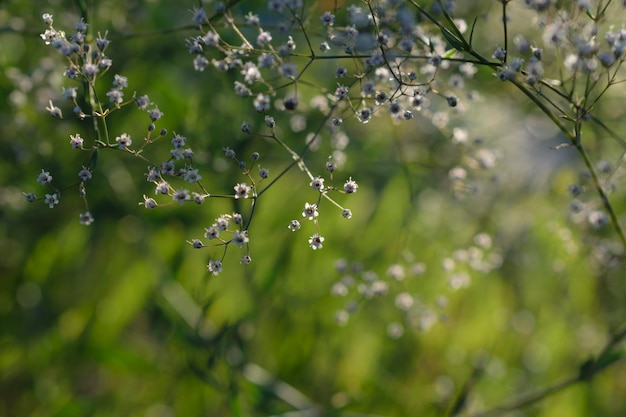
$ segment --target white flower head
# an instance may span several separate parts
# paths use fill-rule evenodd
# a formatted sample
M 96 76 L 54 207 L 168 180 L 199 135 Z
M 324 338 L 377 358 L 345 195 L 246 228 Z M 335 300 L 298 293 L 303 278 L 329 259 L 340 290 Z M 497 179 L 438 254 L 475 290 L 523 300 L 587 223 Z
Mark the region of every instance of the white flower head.
M 305 205 L 304 211 L 302 212 L 302 216 L 307 218 L 309 220 L 313 220 L 317 218 L 319 214 L 316 204 L 309 204 L 308 201 Z
M 326 239 L 317 233 L 313 235 L 308 239 L 309 244 L 313 250 L 321 249 L 322 247 L 322 243 Z

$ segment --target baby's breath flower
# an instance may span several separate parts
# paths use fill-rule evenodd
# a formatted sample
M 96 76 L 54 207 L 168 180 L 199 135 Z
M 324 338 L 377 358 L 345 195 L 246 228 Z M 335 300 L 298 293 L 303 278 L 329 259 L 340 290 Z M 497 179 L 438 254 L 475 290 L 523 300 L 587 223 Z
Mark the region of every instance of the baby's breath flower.
M 239 213 L 233 212 L 231 216 L 232 222 L 235 224 L 239 225 L 243 224 L 243 216 Z
M 195 70 L 199 72 L 203 72 L 206 67 L 209 63 L 209 62 L 205 56 L 201 55 L 196 55 L 196 56 L 193 61 L 194 70 Z
M 365 124 L 369 122 L 371 118 L 372 114 L 372 110 L 369 108 L 365 107 L 358 111 L 358 112 L 357 116 L 362 123 Z
M 28 193 L 24 193 L 25 199 L 26 197 L 27 202 L 31 203 L 36 201 L 37 199 L 36 195 L 34 193 L 30 192 Z
M 203 204 L 207 195 L 203 194 L 198 194 L 200 193 L 193 192 L 192 194 L 192 198 L 195 203 L 198 204 Z
M 199 174 L 198 169 L 194 168 L 192 169 L 187 169 L 186 174 L 185 172 L 184 178 L 187 182 L 192 183 L 199 182 L 202 178 L 203 177 Z
M 175 149 L 182 149 L 185 145 L 186 138 L 184 136 L 177 134 L 176 134 L 172 140 L 171 139 L 172 144 Z
M 51 209 L 52 208 L 59 203 L 58 194 L 56 193 L 52 193 L 54 194 L 46 194 L 45 196 L 44 203 L 48 205 Z
M 313 235 L 308 239 L 309 244 L 313 250 L 321 249 L 322 247 L 322 243 L 326 239 L 317 233 Z
M 118 143 L 118 147 L 119 149 L 123 149 L 130 146 L 132 143 L 131 136 L 126 133 L 122 133 L 120 136 L 116 137 L 116 142 Z
M 37 182 L 39 182 L 43 185 L 50 183 L 52 180 L 52 176 L 48 173 L 50 172 L 44 171 L 42 168 L 42 172 L 38 175 Z
M 170 186 L 167 181 L 162 181 L 157 184 L 155 189 L 154 192 L 156 194 L 167 194 L 169 190 Z
M 279 73 L 285 77 L 286 78 L 294 79 L 297 75 L 297 68 L 295 64 L 291 63 L 285 63 L 279 67 Z
M 321 17 L 320 18 L 321 21 L 324 26 L 332 26 L 334 25 L 335 15 L 330 12 L 331 11 L 325 11 Z
M 309 204 L 308 201 L 305 205 L 304 211 L 302 212 L 302 216 L 307 218 L 309 220 L 313 220 L 318 217 L 319 213 L 316 204 Z
M 144 199 L 143 205 L 144 205 L 146 209 L 152 209 L 156 207 L 158 205 L 155 199 L 148 197 L 145 194 L 144 197 L 143 195 Z
M 342 217 L 347 218 L 345 219 L 350 219 L 352 217 L 352 213 L 350 209 L 344 209 L 342 212 Z
M 188 190 L 183 189 L 181 190 L 177 190 L 174 192 L 173 199 L 179 203 L 181 204 L 188 200 L 190 200 L 190 194 Z
M 149 116 L 152 121 L 155 122 L 160 119 L 163 115 L 163 111 L 162 113 L 155 105 L 155 107 L 149 110 L 148 111 Z
M 50 99 L 49 104 L 49 106 L 45 108 L 50 114 L 51 116 L 55 118 L 62 119 L 62 112 L 60 108 L 54 105 L 52 101 Z
M 79 220 L 80 224 L 86 225 L 90 225 L 93 223 L 94 219 L 90 212 L 88 210 L 87 212 L 79 214 Z
M 291 231 L 295 231 L 300 229 L 301 226 L 298 220 L 292 220 L 288 226 L 288 227 Z
M 349 194 L 354 193 L 356 192 L 358 188 L 358 184 L 351 178 L 345 182 L 344 187 L 344 191 Z
M 240 263 L 244 265 L 250 264 L 251 262 L 252 261 L 250 256 L 248 255 L 244 255 L 241 260 Z
M 175 173 L 175 169 L 174 162 L 172 161 L 167 161 L 161 164 L 161 173 L 167 175 L 174 175 Z
M 210 260 L 207 266 L 208 271 L 212 273 L 215 276 L 222 272 L 222 264 L 220 261 L 216 260 Z
M 235 193 L 235 197 L 236 199 L 243 198 L 248 198 L 251 188 L 244 183 L 239 183 L 234 187 Z
M 349 89 L 348 87 L 344 85 L 340 85 L 336 90 L 335 92 L 335 96 L 340 100 L 347 98 Z
M 216 226 L 212 226 L 210 227 L 205 229 L 205 233 L 204 236 L 210 240 L 214 239 L 219 237 L 219 231 L 217 227 Z
M 99 33 L 98 32 L 98 36 L 96 39 L 96 45 L 101 52 L 105 50 L 109 44 L 110 42 L 107 38 L 106 40 L 107 33 L 103 36 Z
M 114 104 L 117 105 L 121 104 L 123 101 L 124 93 L 120 90 L 115 88 L 110 90 L 105 94 L 109 97 L 109 101 Z
M 258 15 L 251 13 L 253 12 L 248 12 L 248 13 L 245 17 L 246 24 L 252 26 L 256 26 L 260 24 L 260 20 Z
M 235 231 L 233 235 L 232 241 L 240 248 L 245 244 L 249 243 L 249 239 L 247 235 L 247 231 Z
M 254 107 L 258 112 L 262 112 L 266 111 L 270 109 L 270 99 L 268 95 L 264 95 L 260 93 L 259 93 L 253 102 Z
M 99 71 L 99 69 L 97 65 L 92 63 L 87 63 L 83 66 L 82 71 L 85 76 L 89 78 L 93 78 Z
M 216 46 L 219 44 L 220 36 L 219 34 L 213 31 L 208 31 L 201 39 L 205 46 L 207 46 L 211 47 Z
M 218 228 L 221 232 L 227 230 L 230 225 L 230 216 L 226 215 L 223 215 L 218 218 L 217 218 L 215 223 L 214 226 Z
M 194 239 L 190 242 L 189 242 L 192 246 L 193 248 L 198 249 L 205 247 L 201 240 L 197 239 Z
M 502 49 L 501 47 L 497 47 L 495 51 L 493 52 L 492 57 L 502 62 L 504 62 L 506 58 L 506 50 Z
M 117 74 L 115 74 L 114 77 L 113 86 L 118 89 L 122 89 L 128 87 L 128 81 L 127 77 Z
M 298 101 L 296 97 L 289 97 L 285 99 L 283 103 L 285 109 L 288 110 L 292 111 L 296 109 L 298 105 Z
M 53 15 L 48 13 L 44 13 L 42 16 L 42 18 L 45 24 L 49 26 L 51 26 L 53 23 Z
M 142 95 L 144 96 L 137 97 L 135 100 L 136 105 L 137 103 L 138 108 L 145 111 L 150 103 L 149 98 L 147 95 Z
M 77 88 L 75 87 L 70 87 L 68 88 L 64 88 L 62 94 L 63 98 L 70 99 L 72 100 L 77 98 Z
M 84 167 L 79 171 L 78 175 L 79 177 L 82 181 L 86 181 L 92 178 L 92 174 L 90 170 L 88 168 Z
M 324 179 L 320 177 L 316 177 L 310 182 L 310 186 L 316 191 L 320 191 L 323 189 L 324 185 Z
M 77 135 L 70 135 L 70 143 L 72 148 L 77 149 L 82 149 L 84 141 L 80 134 L 75 134 Z
M 604 211 L 598 210 L 594 210 L 589 213 L 588 218 L 589 223 L 595 228 L 597 229 L 601 228 L 607 224 L 609 220 L 608 217 Z
M 271 33 L 266 31 L 262 31 L 257 37 L 256 41 L 258 45 L 262 47 L 263 46 L 268 45 L 272 40 L 272 38 Z

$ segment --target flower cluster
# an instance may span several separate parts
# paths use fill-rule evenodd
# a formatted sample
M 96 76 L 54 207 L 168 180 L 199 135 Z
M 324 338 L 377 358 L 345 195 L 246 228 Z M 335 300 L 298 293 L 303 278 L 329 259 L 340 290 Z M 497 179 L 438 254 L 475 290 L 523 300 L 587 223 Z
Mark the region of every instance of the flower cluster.
M 222 270 L 222 262 L 229 244 L 233 244 L 240 248 L 246 247 L 246 254 L 241 257 L 241 264 L 248 265 L 251 261 L 249 243 L 248 230 L 244 228 L 243 216 L 239 213 L 233 213 L 231 214 L 221 214 L 209 227 L 205 228 L 204 237 L 210 244 L 204 243 L 202 239 L 194 239 L 189 242 L 195 249 L 200 249 L 209 246 L 223 246 L 224 250 L 222 258 L 218 261 L 213 259 L 208 262 L 207 269 L 214 275 L 218 275 Z M 225 239 L 225 234 L 229 237 Z
M 97 92 L 113 64 L 107 53 L 111 41 L 99 34 L 90 45 L 85 21 L 77 22 L 71 35 L 54 27 L 52 15 L 42 16 L 47 27 L 41 38 L 67 58 L 66 78 L 76 84 L 64 89 L 62 96 L 72 102 L 72 113 L 79 119 L 95 119 L 93 136 L 70 135 L 70 147 L 92 154 L 79 173 L 78 192 L 88 208 L 84 186 L 94 173 L 97 154 L 106 148 L 124 152 L 147 164 L 146 180 L 154 186 L 154 192 L 146 191 L 141 204 L 150 210 L 169 203 L 204 203 L 207 198 L 218 197 L 256 205 L 266 189 L 274 185 L 292 166 L 298 168 L 316 196 L 303 204 L 302 215 L 288 222 L 289 231 L 299 230 L 303 222 L 315 225 L 307 240 L 313 250 L 321 249 L 325 241 L 320 225 L 320 213 L 334 205 L 347 220 L 354 214 L 336 201 L 337 195 L 357 193 L 360 185 L 347 174 L 339 185 L 335 180 L 336 170 L 345 167 L 348 157 L 346 151 L 355 134 L 378 117 L 385 116 L 394 124 L 407 124 L 417 116 L 428 121 L 447 141 L 448 150 L 435 155 L 413 151 L 404 153 L 402 161 L 408 165 L 445 160 L 445 179 L 458 199 L 479 189 L 474 173 L 492 170 L 502 156 L 500 149 L 487 147 L 482 139 L 469 140 L 470 134 L 456 119 L 482 98 L 474 89 L 476 73 L 483 67 L 497 80 L 507 82 L 531 99 L 579 151 L 590 171 L 590 187 L 600 191 L 600 207 L 573 202 L 577 218 L 583 217 L 597 229 L 609 223 L 621 229 L 606 197 L 608 193 L 581 144 L 582 124 L 592 120 L 602 127 L 593 110 L 608 88 L 617 83 L 626 43 L 626 31 L 610 27 L 599 41 L 600 26 L 606 18 L 608 7 L 592 7 L 591 2 L 577 1 L 569 5 L 546 1 L 529 1 L 515 6 L 503 1 L 503 20 L 508 21 L 507 7 L 525 7 L 534 11 L 543 35 L 534 38 L 525 33 L 504 37 L 504 42 L 481 51 L 472 44 L 475 27 L 454 16 L 454 1 L 440 2 L 426 8 L 418 2 L 369 2 L 323 11 L 314 19 L 309 19 L 309 11 L 303 1 L 269 0 L 270 16 L 249 11 L 243 16 L 220 1 L 211 17 L 203 8 L 193 9 L 193 34 L 187 38 L 185 47 L 192 56 L 191 64 L 197 72 L 229 73 L 234 93 L 254 115 L 254 120 L 241 122 L 241 133 L 268 142 L 287 154 L 287 165 L 279 176 L 269 180 L 269 170 L 258 164 L 259 152 L 251 155 L 257 174 L 227 146 L 224 157 L 237 163 L 244 178 L 233 180 L 227 192 L 208 192 L 206 173 L 198 163 L 186 137 L 157 127 L 164 113 L 145 95 L 128 97 L 129 80 L 119 73 L 107 78 L 106 102 L 98 99 Z M 148 114 L 149 121 L 145 132 L 116 131 L 107 127 L 107 116 L 133 103 Z M 168 157 L 153 160 L 146 151 L 147 146 L 166 138 L 172 143 Z M 318 175 L 312 168 L 314 151 L 327 150 L 326 175 Z M 246 243 L 254 212 L 252 208 L 248 222 L 231 240 L 217 240 L 226 247 L 231 241 Z M 61 188 L 52 189 L 42 200 L 51 208 L 59 204 Z M 64 111 L 51 99 L 47 111 L 55 118 L 63 118 Z M 450 280 L 452 287 L 463 287 L 468 281 L 462 272 Z M 37 181 L 49 188 L 52 177 L 44 170 Z M 298 147 L 285 134 L 286 128 L 303 139 Z M 207 228 L 206 239 L 218 239 L 217 226 Z M 94 222 L 89 210 L 79 218 L 84 225 Z M 221 262 L 208 264 L 213 274 L 222 270 Z M 476 253 L 471 252 L 465 261 L 473 264 Z M 27 193 L 27 201 L 39 200 L 34 193 Z M 407 138 L 402 145 L 422 145 Z M 329 77 L 318 77 L 315 72 L 328 71 Z M 310 129 L 311 119 L 319 123 Z

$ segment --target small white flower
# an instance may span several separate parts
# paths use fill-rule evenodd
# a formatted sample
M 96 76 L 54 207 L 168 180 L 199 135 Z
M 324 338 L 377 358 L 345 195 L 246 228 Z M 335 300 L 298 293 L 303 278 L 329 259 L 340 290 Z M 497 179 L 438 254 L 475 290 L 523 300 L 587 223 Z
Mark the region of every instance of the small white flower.
M 81 149 L 83 146 L 84 141 L 80 134 L 75 134 L 77 135 L 70 135 L 70 143 L 73 149 Z
M 244 183 L 239 183 L 234 187 L 235 193 L 235 197 L 236 199 L 243 198 L 247 198 L 251 188 Z
M 79 218 L 80 224 L 87 225 L 89 225 L 93 223 L 94 219 L 90 212 L 80 213 Z
M 313 220 L 317 217 L 318 217 L 319 213 L 317 209 L 317 205 L 315 204 L 311 204 L 307 203 L 305 203 L 305 208 L 303 212 L 302 211 L 302 216 L 307 218 L 309 220 Z
M 313 235 L 308 239 L 309 244 L 313 250 L 321 249 L 322 248 L 322 244 L 325 239 L 317 233 Z
M 176 201 L 181 204 L 188 200 L 190 200 L 190 194 L 188 190 L 182 189 L 184 190 L 177 190 L 174 192 L 173 199 Z
M 211 260 L 207 266 L 207 269 L 214 275 L 218 275 L 221 271 L 222 273 L 222 263 L 219 261 L 215 260 Z
M 210 227 L 205 229 L 205 232 L 204 236 L 210 240 L 215 239 L 215 238 L 219 237 L 219 232 L 217 228 L 218 227 L 212 226 Z
M 47 172 L 43 170 L 42 170 L 37 179 L 37 181 L 41 183 L 43 185 L 50 183 L 52 180 L 52 176 Z
M 344 191 L 349 194 L 354 193 L 356 192 L 358 188 L 358 184 L 351 178 L 344 183 Z
M 324 185 L 324 179 L 320 177 L 315 177 L 310 183 L 310 185 L 313 189 L 317 191 L 321 191 L 323 189 Z
M 52 208 L 59 203 L 58 196 L 57 192 L 52 194 L 47 194 L 46 193 L 44 202 L 51 208 Z
M 188 169 L 185 174 L 184 179 L 190 183 L 194 183 L 200 181 L 202 177 L 199 173 L 198 169 L 192 168 L 194 169 Z
M 86 181 L 92 178 L 92 174 L 90 170 L 87 168 L 83 167 L 79 172 L 78 174 L 79 178 L 83 181 Z
M 289 225 L 288 227 L 291 231 L 295 231 L 300 229 L 301 226 L 298 220 L 292 220 Z
M 132 143 L 131 136 L 125 133 L 121 133 L 123 134 L 117 137 L 116 138 L 116 142 L 118 143 L 118 147 L 119 149 L 123 149 L 130 146 Z
M 249 243 L 249 239 L 247 235 L 247 231 L 235 231 L 233 235 L 233 237 L 232 241 L 240 248 L 245 244 Z
M 143 205 L 144 205 L 146 209 L 152 209 L 156 207 L 157 207 L 157 201 L 152 198 L 148 197 L 144 195 L 144 200 Z M 143 203 L 138 203 L 141 204 Z

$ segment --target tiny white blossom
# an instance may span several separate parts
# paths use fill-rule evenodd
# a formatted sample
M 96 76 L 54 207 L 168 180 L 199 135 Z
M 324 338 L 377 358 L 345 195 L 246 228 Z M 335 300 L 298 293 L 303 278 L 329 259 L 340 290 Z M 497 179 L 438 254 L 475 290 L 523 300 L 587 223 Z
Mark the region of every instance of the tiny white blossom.
M 222 272 L 222 263 L 219 261 L 215 260 L 211 260 L 207 266 L 207 269 L 215 276 Z
M 37 181 L 41 183 L 43 185 L 50 183 L 52 180 L 52 176 L 47 172 L 42 169 L 42 171 L 39 175 L 37 179 Z
M 249 243 L 249 239 L 247 235 L 247 231 L 235 231 L 233 235 L 233 237 L 232 241 L 240 248 L 245 244 Z
M 75 134 L 77 135 L 70 135 L 70 143 L 73 149 L 81 149 L 83 146 L 84 141 L 80 134 Z
M 57 192 L 52 194 L 47 194 L 46 193 L 44 202 L 51 208 L 52 208 L 59 203 L 58 196 Z
M 235 197 L 236 199 L 243 198 L 248 198 L 251 188 L 244 183 L 239 183 L 234 187 L 235 193 Z
M 219 232 L 217 228 L 218 227 L 212 226 L 210 227 L 205 229 L 205 233 L 204 236 L 211 240 L 216 238 L 219 237 Z
M 157 201 L 152 198 L 148 197 L 144 195 L 144 202 L 139 204 L 143 204 L 144 205 L 146 209 L 152 209 L 156 207 L 157 207 Z
M 313 235 L 308 239 L 309 244 L 313 250 L 321 249 L 322 248 L 322 244 L 325 239 L 317 233 Z
M 79 214 L 79 220 L 80 224 L 86 225 L 90 225 L 93 223 L 94 219 L 90 212 L 87 212 Z
M 354 193 L 356 192 L 358 188 L 358 184 L 351 178 L 344 183 L 344 191 L 349 194 Z
M 184 190 L 177 190 L 174 192 L 173 199 L 179 203 L 181 204 L 188 200 L 190 200 L 190 194 L 188 190 L 182 189 Z
M 301 226 L 298 220 L 292 220 L 289 225 L 288 227 L 291 231 L 295 231 L 300 229 Z
M 123 134 L 117 137 L 116 138 L 116 142 L 118 143 L 118 147 L 119 149 L 123 149 L 130 146 L 132 143 L 131 136 L 126 133 L 121 133 Z
M 315 177 L 310 183 L 310 185 L 313 189 L 317 191 L 321 191 L 323 189 L 324 185 L 324 179 L 320 177 Z
M 308 201 L 305 205 L 304 211 L 302 212 L 302 216 L 307 218 L 308 220 L 312 220 L 318 217 L 319 213 L 317 209 L 317 205 L 315 204 L 309 204 Z

